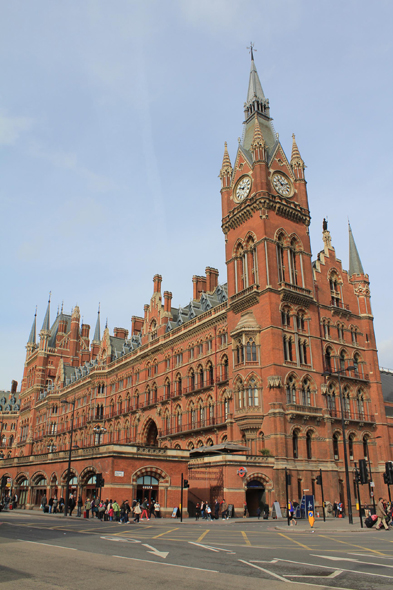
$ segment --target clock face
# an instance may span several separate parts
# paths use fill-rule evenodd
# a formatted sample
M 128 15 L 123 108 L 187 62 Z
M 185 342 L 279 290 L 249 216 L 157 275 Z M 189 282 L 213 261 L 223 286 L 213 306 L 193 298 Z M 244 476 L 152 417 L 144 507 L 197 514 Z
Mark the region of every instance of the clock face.
M 291 183 L 287 177 L 280 173 L 275 173 L 272 180 L 275 190 L 281 195 L 287 198 L 291 196 L 292 192 L 292 187 Z
M 242 177 L 244 178 L 241 178 L 237 185 L 236 192 L 236 197 L 238 201 L 241 201 L 248 196 L 249 193 L 251 188 L 251 181 L 250 177 L 246 176 Z

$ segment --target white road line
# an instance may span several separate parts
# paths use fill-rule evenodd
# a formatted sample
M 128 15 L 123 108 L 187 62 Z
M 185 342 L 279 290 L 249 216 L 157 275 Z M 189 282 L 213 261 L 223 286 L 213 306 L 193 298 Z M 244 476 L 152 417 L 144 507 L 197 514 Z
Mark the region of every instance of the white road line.
M 249 562 L 242 560 L 237 560 L 245 564 L 255 568 L 262 571 L 267 574 L 278 579 L 287 583 L 294 583 L 279 575 L 269 571 L 261 567 Z
M 310 554 L 313 556 L 326 559 L 337 561 L 347 561 L 359 564 L 367 565 L 371 565 L 376 566 L 375 562 L 365 562 L 357 559 L 340 557 L 318 555 L 316 555 Z M 393 565 L 391 565 L 379 563 L 377 567 L 393 568 Z M 360 573 L 366 573 L 364 572 L 357 572 Z
M 331 569 L 338 569 L 333 566 L 327 566 L 316 564 L 312 564 L 304 562 L 300 562 L 291 560 L 286 560 L 278 558 L 277 557 L 277 561 L 281 561 L 287 563 L 291 563 L 299 565 L 305 565 L 318 568 Z M 392 578 L 391 574 L 390 576 L 368 572 L 362 572 L 355 570 L 348 569 L 342 568 L 338 568 L 342 571 L 348 572 L 352 574 L 356 573 L 356 574 L 372 576 L 379 577 L 387 578 L 391 579 Z M 335 586 L 335 590 L 339 590 L 336 588 Z M 345 590 L 351 590 L 350 588 Z M 370 565 L 375 565 L 374 563 Z M 361 563 L 363 562 L 358 562 Z
M 119 537 L 101 536 L 100 538 L 104 540 L 114 541 L 118 542 L 137 543 L 141 543 L 141 541 L 139 540 L 125 538 Z
M 392 560 L 393 558 L 393 557 L 385 556 L 372 555 L 368 554 L 360 553 L 350 553 L 349 551 L 348 555 L 352 555 L 364 557 L 369 557 L 375 559 L 379 559 Z
M 160 567 L 165 566 L 177 567 L 182 568 L 208 572 L 213 573 L 220 573 L 219 571 L 202 568 L 173 564 L 163 562 L 159 562 L 150 560 L 136 558 L 121 556 L 113 555 L 112 557 L 131 560 L 136 561 L 159 565 Z
M 194 542 L 189 542 L 187 543 L 192 544 L 214 552 L 219 552 L 219 550 L 215 548 L 198 543 Z
M 60 548 L 69 550 L 73 550 L 77 551 L 77 549 L 75 548 L 60 546 L 46 543 L 36 542 L 18 539 L 18 541 L 26 543 L 41 545 L 57 548 Z

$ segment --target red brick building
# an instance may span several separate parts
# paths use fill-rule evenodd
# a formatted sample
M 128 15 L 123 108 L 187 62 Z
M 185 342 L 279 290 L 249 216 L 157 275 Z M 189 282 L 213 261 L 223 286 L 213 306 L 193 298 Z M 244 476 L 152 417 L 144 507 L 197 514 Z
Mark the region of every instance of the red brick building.
M 61 311 L 51 325 L 49 302 L 37 344 L 35 318 L 29 339 L 21 391 L 18 426 L 11 452 L 2 462 L 2 472 L 12 477 L 22 505 L 38 504 L 43 493 L 64 495 L 73 408 L 72 487 L 86 495 L 94 494 L 94 474 L 103 472 L 105 480 L 104 497 L 131 498 L 146 494 L 158 498 L 166 515 L 180 502 L 180 474 L 190 480 L 189 502 L 223 497 L 240 511 L 246 498 L 252 513 L 259 503 L 285 502 L 284 468 L 292 474 L 290 497 L 298 499 L 307 488 L 320 505 L 320 489 L 314 484 L 320 468 L 324 472 L 325 500 L 346 499 L 338 376 L 323 373 L 340 371 L 352 488 L 354 462 L 367 456 L 371 462 L 377 494 L 383 493 L 384 462 L 390 458 L 393 418 L 386 417 L 371 310 L 369 283 L 349 227 L 349 270 L 344 270 L 335 253 L 327 224 L 323 223 L 323 248 L 313 263 L 309 235 L 310 215 L 304 163 L 293 135 L 292 156 L 288 159 L 272 126 L 269 102 L 264 95 L 252 56 L 243 135 L 232 167 L 226 145 L 221 169 L 222 229 L 225 236 L 226 284 L 219 283 L 218 271 L 207 266 L 205 276 L 194 276 L 192 302 L 177 309 L 171 305 L 172 293 L 161 289 L 162 277 L 156 274 L 151 302 L 145 305 L 143 317 L 133 316 L 131 336 L 123 327 L 101 333 L 99 312 L 92 342 L 89 325 L 81 324 L 78 306 L 69 315 Z M 193 449 L 223 444 L 236 443 L 246 447 L 243 453 L 189 454 Z M 362 489 L 362 501 L 369 503 L 369 490 Z M 237 473 L 240 467 L 246 468 L 243 478 Z

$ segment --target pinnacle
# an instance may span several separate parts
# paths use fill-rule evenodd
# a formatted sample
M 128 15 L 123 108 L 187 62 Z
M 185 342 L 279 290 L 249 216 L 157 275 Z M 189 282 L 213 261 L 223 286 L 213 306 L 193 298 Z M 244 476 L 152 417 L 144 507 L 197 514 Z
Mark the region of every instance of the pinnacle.
M 263 147 L 265 146 L 265 142 L 262 134 L 257 115 L 255 114 L 254 130 L 253 137 L 251 145 L 251 149 L 253 150 L 259 147 Z
M 231 175 L 233 170 L 232 168 L 230 159 L 229 154 L 227 148 L 227 142 L 225 142 L 225 144 L 223 160 L 222 166 L 220 172 L 220 178 L 223 178 L 224 176 Z
M 301 157 L 296 141 L 295 136 L 295 134 L 292 134 L 293 141 L 292 146 L 291 161 L 291 165 L 294 167 L 304 167 L 304 162 Z

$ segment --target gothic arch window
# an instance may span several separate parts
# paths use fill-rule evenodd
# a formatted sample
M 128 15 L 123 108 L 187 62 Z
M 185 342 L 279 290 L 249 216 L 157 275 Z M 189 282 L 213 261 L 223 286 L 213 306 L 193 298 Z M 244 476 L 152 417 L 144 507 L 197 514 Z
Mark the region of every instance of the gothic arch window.
M 212 397 L 209 397 L 208 401 L 207 399 L 208 417 L 209 423 L 210 425 L 214 423 L 214 403 Z
M 205 408 L 202 401 L 203 400 L 199 400 L 198 406 L 198 410 L 199 418 L 201 426 L 203 426 L 205 422 Z
M 237 249 L 236 254 L 235 262 L 236 266 L 236 274 L 235 272 L 237 287 L 237 291 L 241 291 L 248 286 L 247 281 L 247 270 L 245 262 L 245 255 L 244 250 L 242 245 L 240 244 Z
M 307 378 L 303 380 L 302 387 L 302 404 L 306 406 L 311 406 L 311 393 L 310 382 Z
M 214 384 L 214 371 L 213 366 L 211 362 L 210 361 L 207 365 L 207 371 L 208 385 L 210 385 L 210 386 Z
M 294 430 L 292 436 L 292 444 L 293 458 L 297 459 L 299 455 L 298 443 L 299 437 L 299 432 L 298 430 Z
M 327 398 L 327 407 L 330 411 L 335 412 L 336 410 L 336 397 L 335 388 L 334 386 L 331 382 L 328 387 Z
M 284 360 L 286 361 L 293 362 L 293 340 L 292 336 L 284 335 L 283 338 L 283 342 Z
M 236 364 L 242 364 L 244 361 L 244 354 L 243 345 L 240 339 L 236 343 Z
M 290 328 L 291 326 L 291 317 L 290 315 L 291 311 L 290 307 L 284 306 L 281 311 L 281 316 L 282 326 L 286 328 Z
M 150 334 L 151 340 L 157 338 L 157 323 L 155 319 L 153 319 L 150 325 Z
M 166 378 L 164 386 L 164 389 L 165 399 L 169 399 L 171 394 L 171 387 L 169 378 Z
M 307 455 L 307 459 L 311 460 L 312 458 L 312 432 L 310 431 L 308 431 L 306 435 L 306 443 Z
M 285 282 L 285 274 L 284 251 L 284 237 L 281 233 L 278 237 L 276 247 L 277 256 L 278 276 L 278 282 L 281 283 L 281 282 Z
M 182 406 L 178 405 L 175 410 L 175 423 L 176 431 L 179 432 L 181 431 L 182 425 L 182 412 L 181 407 Z
M 340 323 L 338 323 L 337 326 L 337 332 L 338 340 L 343 341 L 344 341 L 344 325 Z
M 360 419 L 364 419 L 365 414 L 364 411 L 364 397 L 362 391 L 359 389 L 357 393 L 356 402 L 357 406 L 357 410 L 358 416 Z
M 296 387 L 295 378 L 292 376 L 290 376 L 287 381 L 286 393 L 287 397 L 287 404 L 295 404 L 297 403 L 296 396 Z
M 247 342 L 246 349 L 247 358 L 247 362 L 255 362 L 257 359 L 256 349 L 256 345 L 254 339 L 250 338 Z
M 298 349 L 300 364 L 308 364 L 307 357 L 307 341 L 304 339 L 299 338 L 298 341 Z
M 329 372 L 333 371 L 332 370 L 332 350 L 329 346 L 326 350 L 325 355 L 325 370 Z
M 348 442 L 349 456 L 350 460 L 353 460 L 354 458 L 354 434 L 350 434 L 348 438 Z
M 228 379 L 228 357 L 225 355 L 222 359 L 222 380 L 224 380 L 224 381 Z
M 189 372 L 189 385 L 190 391 L 194 391 L 195 389 L 195 373 L 193 368 L 191 368 Z
M 198 368 L 198 386 L 199 388 L 203 388 L 204 386 L 204 374 L 203 367 L 200 365 Z
M 339 285 L 341 281 L 340 281 L 338 276 L 336 272 L 332 271 L 330 274 L 329 281 L 330 290 L 331 294 L 331 305 L 338 307 L 340 307 L 341 300 L 340 291 L 340 287 Z
M 367 459 L 369 458 L 369 454 L 368 443 L 369 437 L 366 435 L 364 435 L 363 438 L 363 455 L 365 459 Z
M 357 328 L 355 327 L 351 327 L 351 336 L 352 344 L 356 345 L 357 343 Z
M 237 400 L 238 404 L 238 408 L 241 409 L 245 407 L 245 391 L 243 385 L 242 379 L 238 379 L 236 386 Z
M 330 321 L 325 319 L 323 319 L 322 323 L 323 325 L 324 338 L 329 339 L 330 337 Z
M 347 386 L 345 386 L 342 393 L 344 405 L 344 415 L 345 419 L 350 419 L 351 417 L 350 396 L 349 390 Z
M 339 447 L 338 443 L 339 437 L 337 433 L 335 433 L 334 432 L 332 442 L 333 440 L 333 450 L 334 458 L 335 460 L 339 460 Z
M 248 391 L 248 406 L 251 407 L 258 407 L 259 405 L 259 394 L 256 380 L 253 378 L 251 378 L 248 383 L 247 389 Z
M 355 376 L 357 376 L 359 375 L 359 371 L 360 355 L 357 353 L 356 352 L 353 358 L 353 363 Z
M 340 369 L 342 371 L 344 371 L 346 367 L 346 353 L 343 349 L 340 353 L 339 357 Z
M 192 401 L 189 407 L 190 419 L 190 425 L 191 429 L 194 429 L 196 426 L 196 412 L 195 407 L 193 402 Z
M 290 243 L 289 254 L 289 258 L 290 266 L 289 264 L 290 275 L 290 279 L 292 284 L 296 285 L 298 284 L 297 277 L 297 260 L 296 262 L 298 244 L 296 238 L 292 238 L 291 242 Z
M 182 391 L 182 378 L 179 372 L 176 377 L 176 395 L 181 395 Z

